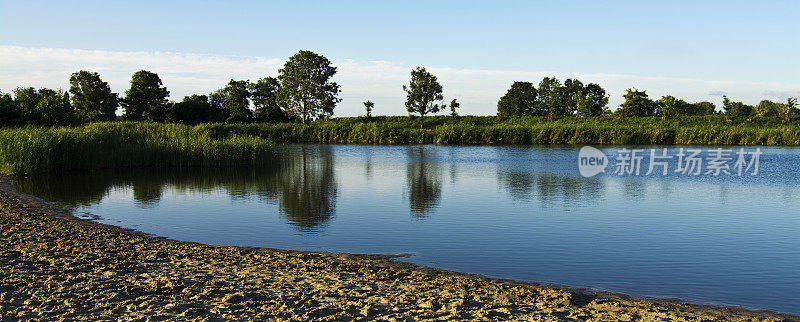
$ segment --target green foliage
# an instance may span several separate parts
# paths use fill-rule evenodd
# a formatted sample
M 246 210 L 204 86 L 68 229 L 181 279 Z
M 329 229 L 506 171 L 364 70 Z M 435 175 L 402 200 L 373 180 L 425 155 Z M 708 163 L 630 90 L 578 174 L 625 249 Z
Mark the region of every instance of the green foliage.
M 371 113 L 374 107 L 374 103 L 368 100 L 364 102 L 363 102 L 366 112 L 366 116 L 367 118 L 371 118 L 372 117 Z
M 277 95 L 280 85 L 277 79 L 273 77 L 267 77 L 250 84 L 249 91 L 250 89 L 251 99 L 255 108 L 254 113 L 255 121 L 275 123 L 276 122 L 284 122 L 289 120 L 288 114 L 281 109 L 277 99 Z
M 251 94 L 249 90 L 250 82 L 242 80 L 240 81 L 230 80 L 227 86 L 217 92 L 220 94 L 218 96 L 221 100 L 221 107 L 225 109 L 227 117 L 225 122 L 238 123 L 242 123 L 251 121 L 253 117 L 249 101 Z
M 576 93 L 573 97 L 577 106 L 576 114 L 579 116 L 588 117 L 593 117 L 611 113 L 607 106 L 608 104 L 609 98 L 604 89 L 596 83 L 590 83 L 584 87 L 582 92 Z
M 183 102 L 173 103 L 168 105 L 166 111 L 166 121 L 174 123 L 196 124 L 205 123 L 224 122 L 227 115 L 220 105 L 215 105 L 210 102 L 208 96 L 204 95 L 193 95 L 184 97 Z
M 359 117 L 334 118 L 327 121 L 307 124 L 206 124 L 198 127 L 213 137 L 225 137 L 231 135 L 257 136 L 269 141 L 281 143 L 368 144 L 464 144 L 495 145 L 511 144 L 534 145 L 561 144 L 565 145 L 584 144 L 607 145 L 629 144 L 690 145 L 800 145 L 800 120 L 790 123 L 778 118 L 731 119 L 721 115 L 705 116 L 681 116 L 665 119 L 649 117 L 564 117 L 548 123 L 547 117 L 525 117 L 509 118 L 469 116 L 454 118 L 447 116 L 429 116 L 426 129 L 420 129 L 415 118 L 404 116 L 376 116 L 369 120 Z
M 457 117 L 458 115 L 457 110 L 460 106 L 460 103 L 457 102 L 457 99 L 453 98 L 449 105 L 451 113 L 449 114 L 453 117 Z
M 0 92 L 0 126 L 4 126 L 13 125 L 18 122 L 19 114 L 17 107 L 15 104 L 14 99 L 10 94 Z
M 539 107 L 537 100 L 537 89 L 529 82 L 515 81 L 505 95 L 500 98 L 497 105 L 497 112 L 498 116 L 506 117 L 517 116 L 529 116 L 546 115 L 546 109 Z
M 331 116 L 335 107 L 341 100 L 338 96 L 341 90 L 339 84 L 330 80 L 336 73 L 336 69 L 327 58 L 310 51 L 303 50 L 292 56 L 279 71 L 278 78 L 280 85 L 277 95 L 278 101 L 291 116 L 299 116 L 303 123 L 316 118 L 327 118 Z
M 438 112 L 447 105 L 439 103 L 443 100 L 442 87 L 439 83 L 436 76 L 426 71 L 424 67 L 416 67 L 411 73 L 411 78 L 408 86 L 403 85 L 403 89 L 407 95 L 407 99 L 405 104 L 407 111 L 411 114 L 415 113 L 420 115 L 420 127 L 424 128 L 424 115 Z
M 131 86 L 126 92 L 126 96 L 121 102 L 124 112 L 123 117 L 127 120 L 138 121 L 145 120 L 153 122 L 164 122 L 166 117 L 165 113 L 168 103 L 167 99 L 169 92 L 162 84 L 160 77 L 155 73 L 143 70 L 139 70 L 132 75 Z
M 560 81 L 554 77 L 546 77 L 539 83 L 539 87 L 537 91 L 538 95 L 538 105 L 547 112 L 547 115 L 551 118 L 557 116 L 564 116 L 568 115 L 568 103 L 566 95 L 566 91 Z
M 763 100 L 755 107 L 756 115 L 758 116 L 765 117 L 786 116 L 788 112 L 788 106 L 781 103 L 774 102 L 767 100 Z
M 0 129 L 0 174 L 22 174 L 110 168 L 153 166 L 187 167 L 192 166 L 210 167 L 261 164 L 269 163 L 272 159 L 272 144 L 261 138 L 243 135 L 229 135 L 222 137 L 212 137 L 199 127 L 192 127 L 184 125 L 147 123 L 95 123 L 82 127 L 70 128 L 66 127 L 52 128 L 33 127 L 9 129 Z
M 69 92 L 72 96 L 72 105 L 86 121 L 107 121 L 116 119 L 116 110 L 119 104 L 118 94 L 112 92 L 108 84 L 101 79 L 99 74 L 81 70 L 72 74 L 70 78 L 70 82 L 71 86 Z
M 755 114 L 755 107 L 745 104 L 741 102 L 735 102 L 731 100 L 726 96 L 723 96 L 723 106 L 727 115 L 733 117 L 744 117 L 751 116 Z
M 624 95 L 625 101 L 621 104 L 621 108 L 614 112 L 616 114 L 625 117 L 639 117 L 656 116 L 658 112 L 658 104 L 650 99 L 649 98 L 645 91 L 639 91 L 635 89 L 628 89 L 626 94 Z
M 68 125 L 77 123 L 79 118 L 76 112 L 70 103 L 69 94 L 61 90 L 55 90 L 44 88 L 37 90 L 31 87 L 26 88 L 18 88 L 14 90 L 14 97 L 12 101 L 8 102 L 9 96 L 5 98 L 7 104 L 12 104 L 8 109 L 8 121 L 7 125 Z

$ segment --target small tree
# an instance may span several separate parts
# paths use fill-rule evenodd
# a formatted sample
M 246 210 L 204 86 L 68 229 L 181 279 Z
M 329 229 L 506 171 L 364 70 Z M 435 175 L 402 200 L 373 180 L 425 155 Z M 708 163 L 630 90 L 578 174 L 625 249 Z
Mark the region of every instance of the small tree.
M 303 123 L 315 117 L 327 117 L 332 115 L 336 104 L 342 100 L 338 96 L 341 87 L 330 79 L 336 74 L 336 69 L 327 58 L 310 51 L 301 51 L 291 57 L 279 71 L 278 79 L 280 83 L 280 88 L 277 96 L 280 103 L 290 114 L 299 116 Z
M 459 104 L 456 99 L 453 99 L 450 103 L 449 105 L 451 113 L 449 114 L 454 118 L 456 118 L 458 115 L 457 110 L 460 106 L 460 102 Z
M 121 101 L 124 111 L 124 118 L 130 120 L 146 120 L 156 122 L 163 122 L 165 118 L 166 107 L 168 102 L 169 91 L 162 86 L 162 82 L 157 74 L 144 70 L 140 70 L 133 74 L 131 82 L 131 87 L 126 92 L 126 97 Z
M 98 73 L 85 71 L 82 70 L 71 75 L 70 80 L 71 86 L 69 92 L 71 95 L 72 103 L 76 110 L 88 121 L 107 121 L 116 119 L 116 110 L 119 105 L 119 99 L 117 94 L 112 92 L 108 84 L 101 79 Z
M 374 105 L 374 103 L 368 100 L 364 102 L 363 102 L 366 112 L 366 116 L 368 119 L 372 117 L 371 113 L 373 109 Z
M 438 82 L 436 76 L 428 72 L 422 67 L 416 67 L 411 73 L 411 79 L 408 86 L 404 85 L 403 88 L 407 95 L 407 100 L 405 105 L 410 114 L 416 113 L 420 115 L 420 122 L 421 128 L 424 128 L 424 115 L 431 113 L 435 113 L 445 106 L 445 104 L 435 103 L 443 100 L 442 87 Z

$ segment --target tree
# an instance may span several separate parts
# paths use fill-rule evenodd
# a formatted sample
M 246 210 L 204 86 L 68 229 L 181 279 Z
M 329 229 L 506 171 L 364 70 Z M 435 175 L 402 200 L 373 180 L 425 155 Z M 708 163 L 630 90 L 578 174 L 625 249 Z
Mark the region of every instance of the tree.
M 786 104 L 787 108 L 787 114 L 790 116 L 796 116 L 800 114 L 800 109 L 798 109 L 797 104 L 797 98 L 789 97 Z
M 305 123 L 310 119 L 317 117 L 327 117 L 332 115 L 336 104 L 342 100 L 338 96 L 341 87 L 335 82 L 331 81 L 337 70 L 327 58 L 310 51 L 300 51 L 289 59 L 279 71 L 278 79 L 280 83 L 280 87 L 277 97 L 284 109 L 292 115 L 300 116 L 301 121 Z
M 87 121 L 108 121 L 116 119 L 116 110 L 119 105 L 119 99 L 117 94 L 112 92 L 108 84 L 101 79 L 98 73 L 85 71 L 81 70 L 72 74 L 70 78 L 70 82 L 71 86 L 69 92 L 72 96 L 72 104 L 81 116 Z
M 454 118 L 458 116 L 457 110 L 460 106 L 460 102 L 459 104 L 456 99 L 452 99 L 452 100 L 449 105 L 451 113 L 451 116 Z
M 250 91 L 251 97 L 255 110 L 254 117 L 259 122 L 281 122 L 290 120 L 288 116 L 280 107 L 277 96 L 280 86 L 278 80 L 273 77 L 267 77 L 250 84 Z
M 609 112 L 607 106 L 609 98 L 604 89 L 596 83 L 590 83 L 584 87 L 583 93 L 577 94 L 576 104 L 577 102 L 577 110 L 576 112 L 578 116 L 589 117 L 601 116 L 602 115 Z
M 194 124 L 216 122 L 225 122 L 226 114 L 220 105 L 215 106 L 209 101 L 209 97 L 205 95 L 193 95 L 184 97 L 182 102 L 169 104 L 166 111 L 166 122 L 177 122 L 189 124 Z
M 716 107 L 713 103 L 706 101 L 702 102 L 691 103 L 691 114 L 688 115 L 712 115 L 715 113 Z
M 762 100 L 755 108 L 757 116 L 768 117 L 785 116 L 788 110 L 787 106 L 781 103 L 778 103 L 767 100 Z
M 545 115 L 547 111 L 539 106 L 537 100 L 537 90 L 532 83 L 528 82 L 517 81 L 512 84 L 510 89 L 499 99 L 497 106 L 497 114 L 502 117 L 517 116 Z
M 538 104 L 543 108 L 550 119 L 556 116 L 566 116 L 569 112 L 566 99 L 566 91 L 562 86 L 561 82 L 556 77 L 546 77 L 540 82 L 537 94 L 538 92 Z
M 221 107 L 226 110 L 226 117 L 225 121 L 231 123 L 237 123 L 248 122 L 252 120 L 252 112 L 250 109 L 250 93 L 249 89 L 250 85 L 249 81 L 241 80 L 240 81 L 230 80 L 228 84 L 222 89 L 218 91 L 219 93 L 217 98 L 221 99 Z
M 363 102 L 366 112 L 366 116 L 367 118 L 371 118 L 371 111 L 373 110 L 374 104 L 374 103 L 368 100 L 364 102 Z
M 77 114 L 70 103 L 69 94 L 62 90 L 55 90 L 44 88 L 38 91 L 39 100 L 34 108 L 31 112 L 31 118 L 27 121 L 29 124 L 55 126 L 64 126 L 73 124 L 77 122 L 78 118 Z
M 407 94 L 407 100 L 405 104 L 409 113 L 416 113 L 420 115 L 420 122 L 421 128 L 424 128 L 424 115 L 431 113 L 436 113 L 446 106 L 445 104 L 435 103 L 443 101 L 442 88 L 435 76 L 427 71 L 422 67 L 416 67 L 411 73 L 411 78 L 408 86 L 403 85 L 403 89 Z
M 128 120 L 138 121 L 141 120 L 147 120 L 153 122 L 163 122 L 165 119 L 165 114 L 168 101 L 169 91 L 163 86 L 160 77 L 155 73 L 144 70 L 141 70 L 134 73 L 132 77 L 130 89 L 126 90 L 126 95 L 121 104 L 124 110 L 123 117 Z
M 658 116 L 670 117 L 686 115 L 693 115 L 692 108 L 690 104 L 683 100 L 675 98 L 674 96 L 668 95 L 669 96 L 664 96 L 657 102 L 658 106 Z
M 725 113 L 729 116 L 733 117 L 750 116 L 754 114 L 755 110 L 753 106 L 745 104 L 741 102 L 735 102 L 731 100 L 726 96 L 723 96 L 723 108 L 725 109 Z
M 628 89 L 626 94 L 624 95 L 625 101 L 621 106 L 621 108 L 616 111 L 616 114 L 626 117 L 636 116 L 640 117 L 649 116 L 655 116 L 658 105 L 649 98 L 645 91 L 639 91 L 635 89 Z
M 0 92 L 0 126 L 15 125 L 18 121 L 18 111 L 15 103 L 13 97 L 9 94 Z
M 560 90 L 562 96 L 564 100 L 565 108 L 565 115 L 576 115 L 578 108 L 578 101 L 584 96 L 586 89 L 582 82 L 576 79 L 567 79 L 564 83 Z

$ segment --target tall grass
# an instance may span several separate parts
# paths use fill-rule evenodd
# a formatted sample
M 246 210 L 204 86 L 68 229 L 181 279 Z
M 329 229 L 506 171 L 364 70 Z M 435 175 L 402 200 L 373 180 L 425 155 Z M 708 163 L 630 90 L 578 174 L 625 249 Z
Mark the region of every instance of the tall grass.
M 426 129 L 419 129 L 419 121 L 406 117 L 380 117 L 367 120 L 363 118 L 339 118 L 307 124 L 207 124 L 197 127 L 203 132 L 215 137 L 225 137 L 232 134 L 257 136 L 273 142 L 288 143 L 386 144 L 469 144 L 490 145 L 499 144 L 550 145 L 592 144 L 601 145 L 642 144 L 679 145 L 800 145 L 800 124 L 779 118 L 729 119 L 723 116 L 667 118 L 615 118 L 611 117 L 583 118 L 565 118 L 549 122 L 545 118 L 531 117 L 500 120 L 495 117 L 431 117 L 426 121 Z
M 213 138 L 196 127 L 181 125 L 134 123 L 96 123 L 84 127 L 66 128 L 51 128 L 35 127 L 0 130 L 0 174 L 22 174 L 110 168 L 152 166 L 173 166 L 177 167 L 196 166 L 225 166 L 269 163 L 272 158 L 272 144 L 263 138 L 233 134 Z
M 629 117 L 565 118 L 552 121 L 539 117 L 500 119 L 496 117 L 427 117 L 425 129 L 420 129 L 418 119 L 397 116 L 366 119 L 358 117 L 338 118 L 305 124 L 205 124 L 194 126 L 140 123 L 95 123 L 84 127 L 0 129 L 0 174 L 29 173 L 145 166 L 222 166 L 269 163 L 271 159 L 271 143 L 384 144 L 473 144 L 488 145 L 509 144 L 532 145 L 621 145 L 625 144 L 700 145 L 800 145 L 800 121 L 775 118 L 731 119 L 721 116 L 683 117 L 670 119 Z

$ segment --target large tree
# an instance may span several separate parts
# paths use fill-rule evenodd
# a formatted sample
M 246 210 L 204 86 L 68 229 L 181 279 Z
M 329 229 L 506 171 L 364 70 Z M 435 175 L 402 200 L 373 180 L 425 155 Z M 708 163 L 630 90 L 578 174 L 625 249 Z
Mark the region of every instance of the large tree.
M 134 73 L 132 77 L 130 89 L 127 90 L 125 98 L 121 101 L 124 111 L 123 115 L 125 119 L 137 121 L 142 120 L 146 120 L 156 122 L 163 122 L 165 119 L 165 111 L 168 103 L 167 99 L 169 92 L 162 84 L 160 77 L 155 73 L 144 70 L 141 70 Z
M 639 117 L 652 116 L 656 115 L 657 103 L 651 100 L 645 91 L 641 91 L 634 89 L 627 89 L 627 93 L 624 95 L 625 101 L 620 106 L 622 107 L 615 112 L 615 113 L 624 117 L 630 117 L 635 116 Z
M 584 87 L 583 92 L 576 96 L 577 112 L 577 116 L 590 117 L 600 116 L 609 112 L 607 106 L 609 98 L 604 89 L 596 83 L 590 83 Z
M 338 96 L 341 87 L 335 82 L 331 81 L 337 70 L 327 58 L 310 51 L 299 51 L 289 59 L 279 71 L 278 79 L 280 83 L 277 98 L 284 109 L 292 115 L 299 116 L 303 124 L 312 118 L 323 117 L 328 117 L 333 114 L 333 109 L 341 100 Z
M 267 77 L 250 84 L 251 99 L 255 109 L 255 119 L 260 122 L 278 122 L 287 121 L 288 118 L 286 114 L 280 107 L 277 96 L 279 89 L 279 83 L 277 79 L 273 77 Z
M 368 118 L 368 119 L 372 117 L 372 115 L 371 113 L 374 107 L 374 103 L 368 100 L 364 102 L 363 102 L 366 112 L 366 118 Z
M 108 84 L 101 79 L 98 73 L 81 70 L 72 74 L 70 78 L 70 82 L 71 86 L 69 92 L 72 96 L 72 104 L 82 117 L 87 121 L 107 121 L 116 119 L 116 110 L 119 105 L 119 99 L 117 94 L 112 92 Z
M 515 81 L 505 95 L 502 96 L 498 102 L 497 107 L 497 112 L 498 116 L 506 117 L 513 116 L 546 115 L 546 111 L 539 106 L 537 100 L 537 90 L 533 84 L 529 82 Z
M 437 77 L 427 71 L 422 67 L 416 67 L 411 73 L 411 78 L 408 86 L 402 85 L 407 94 L 407 100 L 405 104 L 409 113 L 416 113 L 420 115 L 420 122 L 421 128 L 424 128 L 424 115 L 431 113 L 435 113 L 446 107 L 446 104 L 440 103 L 443 99 L 443 90 L 437 79 Z

